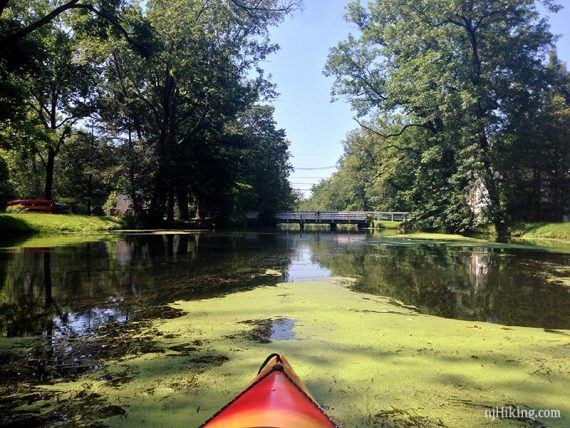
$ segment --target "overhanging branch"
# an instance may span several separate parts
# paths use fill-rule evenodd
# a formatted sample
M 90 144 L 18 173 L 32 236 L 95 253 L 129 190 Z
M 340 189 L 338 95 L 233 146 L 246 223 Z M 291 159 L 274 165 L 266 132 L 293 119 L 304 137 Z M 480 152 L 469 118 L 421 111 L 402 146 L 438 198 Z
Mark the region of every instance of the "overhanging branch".
M 0 0 L 0 17 L 2 16 L 3 12 L 6 7 L 9 0 Z
M 363 128 L 385 139 L 392 138 L 400 136 L 408 129 L 412 127 L 419 127 L 427 129 L 431 131 L 433 130 L 426 124 L 408 124 L 403 126 L 398 132 L 390 134 L 383 134 L 359 121 L 356 117 L 352 118 Z
M 128 42 L 136 46 L 137 46 L 136 42 L 131 37 L 129 33 L 125 30 L 117 19 L 110 15 L 97 9 L 93 5 L 79 3 L 80 0 L 71 0 L 56 8 L 42 18 L 12 34 L 9 34 L 0 41 L 3 43 L 9 43 L 25 37 L 29 34 L 43 26 L 48 24 L 65 11 L 73 9 L 80 9 L 87 10 L 106 20 L 114 26 L 125 38 Z M 0 0 L 0 14 L 6 6 L 9 0 Z
M 245 11 L 249 14 L 257 12 L 287 13 L 289 13 L 300 6 L 301 2 L 297 0 L 282 2 L 275 7 L 270 7 L 262 6 L 263 0 L 259 0 L 250 3 L 246 0 L 230 0 L 232 4 Z
M 414 127 L 419 127 L 427 129 L 433 132 L 433 131 L 428 125 L 422 124 L 408 124 L 402 127 L 398 132 L 390 134 L 384 134 L 368 126 L 360 121 L 355 117 L 352 118 L 364 129 L 369 132 L 381 137 L 386 140 L 400 136 L 408 129 Z M 385 143 L 385 147 L 392 148 L 400 151 L 404 151 L 411 152 L 417 154 L 422 154 L 419 150 L 408 147 L 404 147 L 393 144 Z

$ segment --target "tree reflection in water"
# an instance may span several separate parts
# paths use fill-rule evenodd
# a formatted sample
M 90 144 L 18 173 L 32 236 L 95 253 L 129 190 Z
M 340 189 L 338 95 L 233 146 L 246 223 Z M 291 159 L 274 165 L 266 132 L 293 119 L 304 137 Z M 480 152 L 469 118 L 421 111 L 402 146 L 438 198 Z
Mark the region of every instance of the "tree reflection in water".
M 570 288 L 551 283 L 548 279 L 548 274 L 569 265 L 570 257 L 564 254 L 554 254 L 516 249 L 474 248 L 432 243 L 408 243 L 400 245 L 387 239 L 382 242 L 377 240 L 346 244 L 333 237 L 334 244 L 326 243 L 321 239 L 312 241 L 313 261 L 331 270 L 334 275 L 347 276 L 359 278 L 354 288 L 358 291 L 395 298 L 407 304 L 416 306 L 421 312 L 449 318 L 495 322 L 504 324 L 551 328 L 570 328 Z
M 392 297 L 427 313 L 445 317 L 551 328 L 570 328 L 570 294 L 568 288 L 549 283 L 544 273 L 569 265 L 570 256 L 518 250 L 454 247 L 438 244 L 413 243 L 374 238 L 362 233 L 249 233 L 140 234 L 122 235 L 115 239 L 78 245 L 31 249 L 24 246 L 12 251 L 0 251 L 0 331 L 3 336 L 49 335 L 90 337 L 102 325 L 140 318 L 151 308 L 177 300 L 213 296 L 270 283 L 320 278 L 333 275 L 356 277 L 355 290 Z M 264 275 L 268 268 L 283 275 Z

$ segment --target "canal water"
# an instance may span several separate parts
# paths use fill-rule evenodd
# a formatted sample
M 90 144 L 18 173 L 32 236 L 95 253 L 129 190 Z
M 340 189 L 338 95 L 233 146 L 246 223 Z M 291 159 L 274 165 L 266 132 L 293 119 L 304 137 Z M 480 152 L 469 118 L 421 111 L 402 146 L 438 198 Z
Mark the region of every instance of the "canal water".
M 509 325 L 570 329 L 570 287 L 565 283 L 570 277 L 570 255 L 550 253 L 536 248 L 475 246 L 471 243 L 464 244 L 393 239 L 365 233 L 247 233 L 139 233 L 107 237 L 98 241 L 50 247 L 50 240 L 41 242 L 40 247 L 0 241 L 0 335 L 10 337 L 49 334 L 60 335 L 90 335 L 100 326 L 109 322 L 122 323 L 134 318 L 152 315 L 152 308 L 178 300 L 220 295 L 271 283 L 308 280 L 336 276 L 354 277 L 353 289 L 360 292 L 390 297 L 406 305 L 414 306 L 422 313 L 464 320 L 485 321 Z
M 496 323 L 507 331 L 514 327 L 535 327 L 548 332 L 570 329 L 570 254 L 551 252 L 536 246 L 498 244 L 481 241 L 423 241 L 363 232 L 281 232 L 146 232 L 67 239 L 36 238 L 0 239 L 0 338 L 1 388 L 5 399 L 0 400 L 0 409 L 12 423 L 49 425 L 63 423 L 72 416 L 60 410 L 43 419 L 32 413 L 19 418 L 17 409 L 44 398 L 33 390 L 17 395 L 19 384 L 47 384 L 76 379 L 84 373 L 100 373 L 106 359 L 121 359 L 124 355 L 158 351 L 152 341 L 137 336 L 140 326 L 153 321 L 180 317 L 182 312 L 171 303 L 212 299 L 282 283 L 308 282 L 336 278 L 363 298 L 373 301 L 381 295 L 393 307 L 407 312 L 474 322 L 469 327 L 479 328 L 477 322 Z M 294 333 L 299 326 L 297 319 L 282 318 L 239 321 L 252 328 L 248 337 L 262 344 L 275 340 L 305 340 Z M 102 417 L 119 416 L 123 410 L 116 406 L 106 406 Z M 170 348 L 187 353 L 202 344 L 202 339 L 193 344 Z M 109 381 L 120 385 L 130 379 L 112 377 Z M 25 355 L 13 353 L 22 340 Z M 378 312 L 366 309 L 357 316 Z

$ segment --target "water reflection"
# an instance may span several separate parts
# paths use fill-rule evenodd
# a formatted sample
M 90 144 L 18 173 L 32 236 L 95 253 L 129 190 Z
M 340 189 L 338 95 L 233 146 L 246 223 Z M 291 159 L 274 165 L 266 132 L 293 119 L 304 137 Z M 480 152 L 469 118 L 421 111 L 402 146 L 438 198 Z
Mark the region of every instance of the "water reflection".
M 0 251 L 0 336 L 46 335 L 55 340 L 64 337 L 87 337 L 96 333 L 101 326 L 111 323 L 119 324 L 148 315 L 150 308 L 180 299 L 201 298 L 283 281 L 311 280 L 333 275 L 357 277 L 358 281 L 354 287 L 357 291 L 393 297 L 426 313 L 453 318 L 552 328 L 570 328 L 570 288 L 550 283 L 545 275 L 570 265 L 570 256 L 517 250 L 451 247 L 435 244 L 404 243 L 370 236 L 364 233 L 249 233 L 136 234 L 120 236 L 115 239 L 68 246 Z M 268 269 L 277 274 L 266 275 Z
M 310 280 L 329 277 L 331 276 L 331 271 L 313 260 L 313 251 L 309 242 L 305 239 L 301 239 L 295 243 L 294 250 L 286 270 L 285 280 L 292 282 L 306 280 Z M 318 239 L 318 234 L 314 236 Z
M 22 248 L 16 251 L 0 251 L 0 335 L 7 337 L 44 334 L 53 329 L 80 336 L 90 335 L 101 325 L 113 320 L 120 323 L 136 316 L 148 306 L 163 304 L 178 299 L 203 297 L 279 281 L 281 277 L 268 277 L 262 274 L 267 269 L 284 271 L 293 250 L 273 235 L 243 234 L 201 236 L 197 234 L 163 235 L 139 235 L 119 237 L 115 240 L 60 247 L 36 249 Z
M 393 245 L 389 240 L 380 244 L 375 240 L 361 245 L 337 245 L 332 249 L 317 243 L 313 244 L 314 260 L 330 269 L 336 275 L 357 277 L 358 281 L 354 288 L 359 291 L 396 298 L 404 303 L 416 306 L 421 312 L 449 318 L 486 321 L 507 324 L 551 328 L 570 328 L 570 288 L 548 282 L 548 275 L 569 264 L 570 256 L 518 250 L 451 247 L 440 244 Z
M 470 264 L 468 268 L 472 278 L 472 283 L 473 283 L 475 292 L 484 289 L 486 284 L 486 280 L 488 276 L 491 258 L 491 254 L 476 253 L 472 253 L 469 257 L 468 263 Z

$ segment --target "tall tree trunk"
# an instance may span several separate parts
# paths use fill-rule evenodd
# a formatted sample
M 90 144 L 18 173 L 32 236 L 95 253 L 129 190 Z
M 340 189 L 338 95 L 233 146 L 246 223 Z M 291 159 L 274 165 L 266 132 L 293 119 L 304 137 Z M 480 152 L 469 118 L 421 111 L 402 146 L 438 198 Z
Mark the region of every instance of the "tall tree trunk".
M 182 184 L 176 186 L 176 193 L 179 210 L 180 214 L 180 218 L 183 220 L 189 220 L 190 216 L 189 217 L 188 201 L 189 203 L 188 196 L 188 187 Z
M 51 200 L 53 196 L 53 184 L 54 168 L 56 152 L 51 146 L 48 150 L 47 160 L 45 166 L 45 188 L 44 193 L 45 199 Z
M 477 102 L 475 106 L 475 126 L 477 142 L 479 149 L 479 159 L 483 166 L 482 175 L 482 179 L 489 196 L 489 203 L 488 212 L 498 234 L 503 235 L 507 232 L 508 228 L 507 218 L 506 214 L 501 206 L 500 190 L 497 182 L 498 175 L 491 165 L 491 160 L 489 143 L 485 126 L 486 113 L 483 104 L 483 98 L 477 93 Z M 464 18 L 464 25 L 470 45 L 471 51 L 472 82 L 475 90 L 479 90 L 481 83 L 481 75 L 482 71 L 476 29 L 470 19 Z
M 154 181 L 153 195 L 152 195 L 149 213 L 149 220 L 154 224 L 162 222 L 164 217 L 168 193 L 168 180 L 167 176 L 169 167 L 168 144 L 168 121 L 169 109 L 165 106 L 159 139 L 156 150 L 158 166 Z
M 196 195 L 195 200 L 195 205 L 196 209 L 195 214 L 195 218 L 199 220 L 201 219 L 200 205 L 200 201 L 198 197 Z
M 92 211 L 92 174 L 89 174 L 88 177 L 88 188 L 87 207 L 87 215 L 91 215 Z
M 174 209 L 175 201 L 173 185 L 172 183 L 169 183 L 168 188 L 167 212 L 167 221 L 170 223 L 174 221 Z
M 151 222 L 156 223 L 161 222 L 165 211 L 168 188 L 166 176 L 167 172 L 166 160 L 160 150 L 158 158 L 158 170 L 156 174 L 154 188 L 150 206 L 149 215 Z
M 128 135 L 128 143 L 129 151 L 131 155 L 129 165 L 128 167 L 129 171 L 128 178 L 129 176 L 129 192 L 133 207 L 134 214 L 137 216 L 142 216 L 142 205 L 139 200 L 137 192 L 136 178 L 136 171 L 135 169 L 137 160 L 135 155 L 134 142 L 132 136 L 132 130 L 129 122 Z
M 158 148 L 157 146 L 158 169 L 155 179 L 155 183 L 150 210 L 150 220 L 153 222 L 159 222 L 163 220 L 166 211 L 169 218 L 174 216 L 167 207 L 167 202 L 169 202 L 171 192 L 173 168 L 172 150 L 174 145 L 176 116 L 176 82 L 168 70 L 162 98 L 162 109 L 163 113 Z
M 177 131 L 176 129 L 177 115 L 177 102 L 179 93 L 176 87 L 176 82 L 174 78 L 171 78 L 173 94 L 170 105 L 170 112 L 167 143 L 168 165 L 169 165 L 167 178 L 168 182 L 168 196 L 167 217 L 169 222 L 174 221 L 175 190 L 176 185 L 175 181 L 178 177 L 175 174 L 177 170 L 174 157 L 175 155 Z

